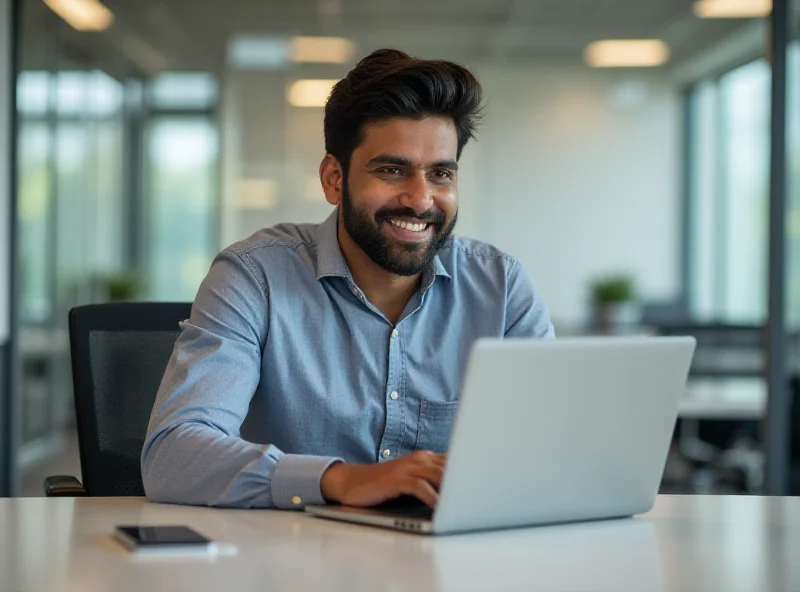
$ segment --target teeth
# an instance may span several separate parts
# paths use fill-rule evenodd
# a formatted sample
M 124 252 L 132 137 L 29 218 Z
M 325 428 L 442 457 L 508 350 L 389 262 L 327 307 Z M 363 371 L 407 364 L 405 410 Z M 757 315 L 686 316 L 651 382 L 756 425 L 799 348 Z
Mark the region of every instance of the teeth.
M 428 228 L 428 223 L 409 223 L 402 221 L 389 220 L 391 223 L 399 228 L 415 232 L 421 232 Z

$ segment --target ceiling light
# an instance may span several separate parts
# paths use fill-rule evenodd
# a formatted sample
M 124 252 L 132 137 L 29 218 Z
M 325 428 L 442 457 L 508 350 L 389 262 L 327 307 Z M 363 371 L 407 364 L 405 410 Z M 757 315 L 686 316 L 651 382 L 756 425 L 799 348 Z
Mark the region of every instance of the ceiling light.
M 296 81 L 288 87 L 287 95 L 287 99 L 291 105 L 298 107 L 320 107 L 324 106 L 333 87 L 339 81 L 336 79 L 302 79 Z
M 663 65 L 669 58 L 670 52 L 668 45 L 662 41 L 653 39 L 643 39 L 639 40 L 608 40 L 598 41 L 587 46 L 584 55 L 586 62 L 593 67 L 651 67 Z
M 692 7 L 695 15 L 700 18 L 756 18 L 768 16 L 772 10 L 772 0 L 697 0 Z
M 72 27 L 79 31 L 102 31 L 110 27 L 114 20 L 114 14 L 105 6 L 97 0 L 44 0 L 48 7 L 57 14 Z
M 350 61 L 355 53 L 354 43 L 348 39 L 336 37 L 312 37 L 296 36 L 291 39 L 290 46 L 290 53 L 292 61 L 297 62 L 338 63 L 346 63 Z

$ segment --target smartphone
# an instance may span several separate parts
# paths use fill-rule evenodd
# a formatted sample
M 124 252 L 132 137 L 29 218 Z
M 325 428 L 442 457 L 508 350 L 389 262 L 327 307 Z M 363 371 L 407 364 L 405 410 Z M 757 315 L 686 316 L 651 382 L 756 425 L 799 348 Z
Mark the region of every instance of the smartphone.
M 214 554 L 218 550 L 215 542 L 186 526 L 176 525 L 153 526 L 143 525 L 135 525 L 129 526 L 119 525 L 115 527 L 114 535 L 116 539 L 129 549 L 137 553 L 154 554 L 158 553 L 179 554 Z

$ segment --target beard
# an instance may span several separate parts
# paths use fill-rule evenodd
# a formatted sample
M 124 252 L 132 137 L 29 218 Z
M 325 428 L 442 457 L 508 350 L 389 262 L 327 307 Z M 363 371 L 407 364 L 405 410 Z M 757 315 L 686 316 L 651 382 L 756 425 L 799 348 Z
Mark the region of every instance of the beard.
M 356 206 L 353 202 L 349 193 L 347 179 L 344 178 L 342 204 L 344 226 L 349 235 L 362 251 L 376 264 L 390 273 L 401 276 L 412 276 L 423 272 L 432 262 L 438 251 L 452 233 L 458 218 L 457 212 L 448 224 L 443 211 L 434 207 L 422 214 L 417 214 L 412 208 L 382 208 L 372 217 L 367 211 Z M 389 219 L 395 217 L 408 217 L 433 226 L 433 237 L 426 243 L 406 243 L 393 238 L 384 230 L 384 225 L 390 224 Z

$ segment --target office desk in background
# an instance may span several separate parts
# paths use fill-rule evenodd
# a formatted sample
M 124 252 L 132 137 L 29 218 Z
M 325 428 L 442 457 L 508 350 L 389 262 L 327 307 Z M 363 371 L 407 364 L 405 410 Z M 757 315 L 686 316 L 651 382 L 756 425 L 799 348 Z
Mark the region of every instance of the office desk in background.
M 734 378 L 690 378 L 687 384 L 684 396 L 680 402 L 679 415 L 682 419 L 735 420 L 761 420 L 766 413 L 767 395 L 767 383 L 762 377 L 736 377 Z
M 692 491 L 698 493 L 745 490 L 750 493 L 756 493 L 762 490 L 765 474 L 765 457 L 754 435 L 749 432 L 756 432 L 755 424 L 763 419 L 766 412 L 767 396 L 767 383 L 762 377 L 722 377 L 704 378 L 690 377 L 679 407 L 680 422 L 678 444 L 682 457 L 704 468 L 690 476 L 691 481 L 680 488 L 681 492 Z M 727 448 L 711 444 L 701 438 L 701 422 L 723 422 L 731 426 L 732 431 L 724 433 L 726 438 L 734 438 Z M 721 485 L 719 481 L 725 473 L 729 482 L 733 475 L 734 481 Z M 741 428 L 742 422 L 754 426 L 742 432 Z
M 105 591 L 130 592 L 161 590 L 196 592 L 288 590 L 395 591 L 579 590 L 584 591 L 785 591 L 800 589 L 800 498 L 661 496 L 652 512 L 640 518 L 470 534 L 435 538 L 321 520 L 300 513 L 257 510 L 225 510 L 150 504 L 139 498 L 0 499 L 0 590 L 11 592 Z M 145 524 L 185 524 L 239 549 L 237 555 L 195 559 L 136 559 L 110 538 L 115 523 Z

